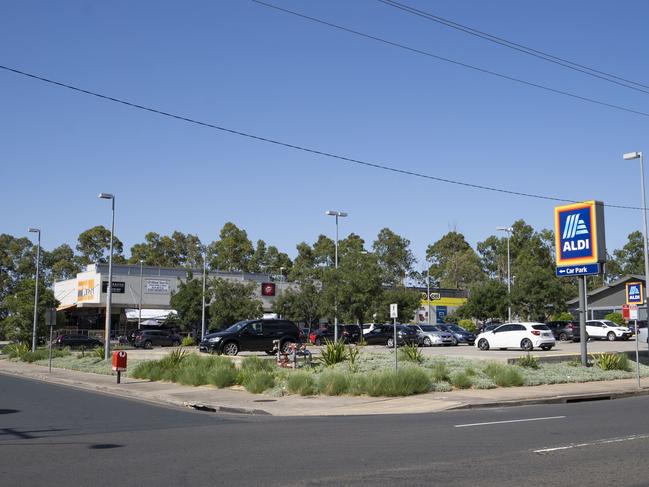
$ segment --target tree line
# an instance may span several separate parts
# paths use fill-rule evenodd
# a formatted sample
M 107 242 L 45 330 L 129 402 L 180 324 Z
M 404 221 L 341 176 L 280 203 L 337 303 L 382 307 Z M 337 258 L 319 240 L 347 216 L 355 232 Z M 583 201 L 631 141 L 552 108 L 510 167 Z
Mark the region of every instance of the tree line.
M 295 258 L 262 240 L 252 243 L 245 230 L 230 222 L 224 225 L 215 241 L 205 244 L 195 235 L 175 231 L 169 236 L 149 231 L 142 242 L 132 246 L 128 257 L 124 255 L 124 247 L 118 236 L 114 238 L 114 262 L 169 267 L 201 268 L 205 257 L 208 269 L 238 272 L 260 272 L 277 276 L 296 285 L 275 299 L 276 311 L 289 318 L 312 323 L 323 317 L 333 317 L 335 307 L 341 321 L 353 322 L 384 321 L 389 302 L 399 302 L 403 320 L 410 320 L 418 304 L 418 296 L 405 285 L 425 286 L 429 275 L 432 287 L 469 290 L 469 302 L 459 310 L 458 316 L 480 319 L 505 317 L 510 303 L 515 315 L 528 319 L 538 319 L 565 310 L 565 302 L 577 294 L 576 280 L 554 277 L 554 236 L 551 230 L 536 231 L 522 219 L 513 224 L 510 245 L 512 284 L 511 297 L 507 293 L 507 237 L 492 235 L 478 243 L 474 249 L 459 231 L 450 231 L 427 247 L 422 271 L 417 269 L 418 262 L 410 248 L 410 241 L 387 228 L 382 229 L 370 245 L 354 232 L 339 241 L 339 267 L 335 268 L 335 242 L 322 234 L 312 244 L 301 242 L 297 244 Z M 0 334 L 11 338 L 17 329 L 30 329 L 32 316 L 36 247 L 29 238 L 0 234 Z M 51 250 L 41 249 L 40 306 L 51 307 L 56 303 L 50 289 L 54 281 L 71 278 L 87 264 L 108 262 L 110 231 L 101 225 L 80 233 L 74 249 L 66 243 Z M 590 277 L 589 288 L 599 287 L 606 280 L 633 273 L 643 273 L 642 234 L 638 230 L 628 235 L 628 242 L 610 255 L 605 276 Z M 235 289 L 212 282 L 207 285 L 211 303 L 225 302 L 235 296 L 251 297 L 247 289 Z M 251 309 L 232 301 L 230 309 L 242 309 L 234 317 L 220 310 L 217 304 L 210 308 L 210 319 L 217 325 L 226 324 Z M 195 313 L 188 311 L 182 319 L 185 327 L 196 320 Z M 181 285 L 176 301 L 179 306 L 186 288 Z M 196 286 L 200 276 L 189 279 L 187 286 Z

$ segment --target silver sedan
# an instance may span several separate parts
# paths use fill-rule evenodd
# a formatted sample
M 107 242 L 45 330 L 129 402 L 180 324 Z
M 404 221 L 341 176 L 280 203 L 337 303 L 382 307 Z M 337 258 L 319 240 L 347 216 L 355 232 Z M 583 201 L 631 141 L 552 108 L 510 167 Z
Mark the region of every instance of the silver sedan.
M 419 339 L 419 344 L 423 346 L 429 346 L 452 345 L 457 344 L 457 341 L 451 333 L 443 331 L 433 325 L 421 324 L 423 325 L 407 325 L 411 328 L 417 331 Z

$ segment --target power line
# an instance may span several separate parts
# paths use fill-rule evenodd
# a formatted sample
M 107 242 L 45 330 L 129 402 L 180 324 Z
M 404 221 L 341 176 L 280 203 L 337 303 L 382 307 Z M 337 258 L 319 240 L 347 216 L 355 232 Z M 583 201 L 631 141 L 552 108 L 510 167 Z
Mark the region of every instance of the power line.
M 393 0 L 376 0 L 379 2 L 392 7 L 463 32 L 523 53 L 582 73 L 612 83 L 634 90 L 648 94 L 648 90 L 637 87 L 649 88 L 649 85 L 634 81 L 556 56 L 494 35 L 436 15 Z
M 250 0 L 256 3 L 288 14 L 340 30 L 385 44 L 449 63 L 479 72 L 543 90 L 564 96 L 622 111 L 632 113 L 646 117 L 649 117 L 649 113 L 583 96 L 570 92 L 550 87 L 533 82 L 514 77 L 466 63 L 442 56 L 433 53 L 388 40 L 380 37 L 365 33 L 313 17 L 258 0 Z
M 302 146 L 236 130 L 157 109 L 74 86 L 0 64 L 0 69 L 33 79 L 91 96 L 141 110 L 193 124 L 213 129 L 251 139 L 338 160 L 358 165 L 410 176 L 476 189 L 518 196 L 558 202 L 575 203 L 580 201 L 570 199 L 510 190 L 429 175 L 382 164 L 349 157 Z M 624 209 L 641 210 L 641 207 L 607 204 L 606 207 Z

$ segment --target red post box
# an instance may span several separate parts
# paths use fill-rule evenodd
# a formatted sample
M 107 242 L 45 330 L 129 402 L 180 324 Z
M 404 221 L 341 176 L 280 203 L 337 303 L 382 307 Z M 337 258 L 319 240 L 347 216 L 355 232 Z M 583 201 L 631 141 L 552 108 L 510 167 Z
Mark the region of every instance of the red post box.
M 127 353 L 121 349 L 120 351 L 113 351 L 112 356 L 112 370 L 117 372 L 117 383 L 119 384 L 121 381 L 121 372 L 127 370 Z

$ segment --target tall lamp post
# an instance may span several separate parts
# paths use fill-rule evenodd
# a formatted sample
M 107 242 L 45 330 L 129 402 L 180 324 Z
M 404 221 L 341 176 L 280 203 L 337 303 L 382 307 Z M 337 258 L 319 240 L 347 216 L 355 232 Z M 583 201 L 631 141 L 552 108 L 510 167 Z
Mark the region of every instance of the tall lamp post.
M 326 215 L 335 217 L 336 230 L 335 247 L 335 268 L 338 269 L 338 253 L 339 231 L 339 218 L 347 217 L 349 213 L 333 210 L 326 211 Z M 337 298 L 334 307 L 334 341 L 338 341 L 338 329 L 337 306 Z
M 104 360 L 108 360 L 110 357 L 110 345 L 111 323 L 112 286 L 112 267 L 113 249 L 114 231 L 115 209 L 115 197 L 113 194 L 105 193 L 101 193 L 97 196 L 101 199 L 107 199 L 111 200 L 111 208 L 112 212 L 110 241 L 109 252 L 109 271 L 107 287 L 106 318 L 105 322 L 104 351 Z
M 201 322 L 201 341 L 203 341 L 206 333 L 205 308 L 206 283 L 207 265 L 207 254 L 205 251 L 203 254 L 203 271 L 202 294 L 202 299 Z
M 36 260 L 35 287 L 34 308 L 33 319 L 32 342 L 32 351 L 35 352 L 37 345 L 37 330 L 38 308 L 38 301 L 39 275 L 40 253 L 41 233 L 40 229 L 36 228 L 30 228 L 27 230 L 31 233 L 37 233 L 38 235 L 37 253 Z
M 648 232 L 647 229 L 647 208 L 645 186 L 643 156 L 643 152 L 632 152 L 623 154 L 623 159 L 626 160 L 640 159 L 640 174 L 642 198 L 642 216 L 644 232 L 643 245 L 644 258 L 645 276 L 645 295 L 644 299 L 645 307 L 648 306 L 649 296 L 649 290 L 647 290 L 647 286 L 649 283 L 649 265 L 647 237 Z M 648 312 L 649 317 L 649 308 L 647 308 Z
M 512 227 L 497 227 L 497 231 L 503 231 L 507 232 L 507 277 L 508 299 L 508 322 L 511 322 L 512 318 L 511 313 L 511 271 L 510 248 L 510 240 L 513 229 Z
M 427 287 L 427 324 L 431 326 L 430 305 L 430 281 L 429 268 L 428 266 L 426 275 Z
M 145 262 L 141 259 L 139 260 L 140 266 L 140 286 L 139 303 L 138 324 L 138 330 L 141 329 L 141 313 L 142 309 L 143 287 L 143 262 Z

